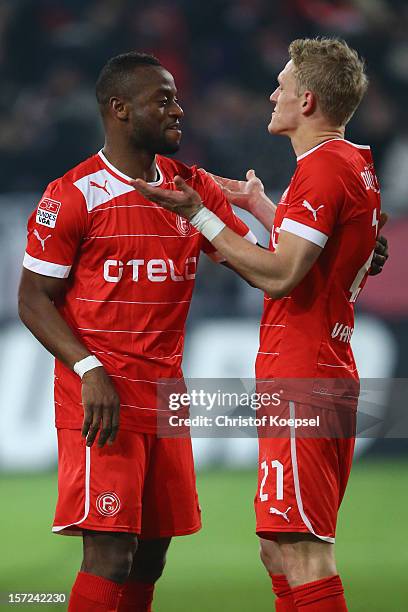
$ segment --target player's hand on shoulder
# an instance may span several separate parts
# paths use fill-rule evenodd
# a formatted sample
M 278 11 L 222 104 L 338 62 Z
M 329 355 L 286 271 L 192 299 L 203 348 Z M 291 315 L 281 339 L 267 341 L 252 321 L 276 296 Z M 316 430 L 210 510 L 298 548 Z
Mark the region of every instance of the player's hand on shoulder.
M 82 431 L 82 436 L 87 438 L 86 446 L 92 446 L 99 431 L 98 446 L 103 447 L 107 442 L 110 446 L 114 442 L 119 428 L 119 420 L 120 402 L 119 397 L 109 376 L 103 367 L 97 367 L 85 373 L 82 379 L 82 401 L 84 409 L 84 417 Z
M 207 173 L 221 189 L 229 202 L 243 209 L 251 212 L 256 205 L 258 201 L 264 194 L 264 186 L 261 180 L 256 175 L 255 170 L 251 169 L 246 172 L 246 181 L 226 178 L 207 172 Z
M 369 273 L 372 276 L 376 275 L 382 272 L 383 267 L 389 257 L 388 242 L 385 236 L 380 234 L 377 239 L 373 257 Z M 381 213 L 380 217 L 379 226 L 380 231 L 384 226 L 388 219 L 388 215 L 385 213 Z

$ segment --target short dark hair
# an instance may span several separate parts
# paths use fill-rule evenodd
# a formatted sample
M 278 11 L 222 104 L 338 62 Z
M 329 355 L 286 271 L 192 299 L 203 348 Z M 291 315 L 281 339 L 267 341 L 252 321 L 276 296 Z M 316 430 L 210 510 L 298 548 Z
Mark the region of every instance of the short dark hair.
M 162 66 L 159 60 L 152 55 L 133 51 L 114 56 L 103 67 L 98 77 L 96 84 L 96 97 L 99 104 L 102 107 L 106 106 L 112 96 L 120 95 L 125 97 L 128 95 L 129 81 L 129 77 L 136 68 L 146 66 Z

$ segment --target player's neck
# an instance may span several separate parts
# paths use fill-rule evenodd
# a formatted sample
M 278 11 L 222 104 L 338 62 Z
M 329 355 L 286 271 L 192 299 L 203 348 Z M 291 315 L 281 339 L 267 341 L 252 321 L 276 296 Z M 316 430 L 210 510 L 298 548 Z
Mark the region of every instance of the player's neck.
M 336 139 L 344 139 L 344 127 L 332 128 L 324 128 L 311 131 L 305 126 L 305 128 L 297 130 L 295 134 L 291 135 L 291 142 L 296 155 L 298 157 L 322 143 L 329 140 Z
M 134 179 L 141 178 L 148 182 L 156 181 L 157 176 L 156 163 L 156 159 L 155 155 L 148 152 L 140 150 L 136 151 L 129 146 L 117 145 L 107 140 L 103 148 L 103 152 L 108 161 L 121 172 Z

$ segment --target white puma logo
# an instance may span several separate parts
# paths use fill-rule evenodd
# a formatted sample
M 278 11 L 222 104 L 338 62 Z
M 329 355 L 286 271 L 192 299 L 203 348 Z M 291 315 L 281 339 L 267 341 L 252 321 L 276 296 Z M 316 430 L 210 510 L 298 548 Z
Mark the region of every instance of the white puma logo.
M 289 507 L 285 510 L 287 511 L 282 512 L 277 509 L 273 507 L 271 507 L 269 511 L 271 515 L 272 514 L 276 514 L 281 516 L 289 523 L 290 521 L 287 515 L 287 514 L 291 509 L 293 507 Z
M 51 234 L 46 237 L 47 238 L 42 239 L 37 230 L 38 229 L 34 229 L 33 235 L 40 241 L 43 251 L 45 251 L 45 241 L 52 236 Z
M 324 205 L 321 205 L 316 209 L 315 210 L 307 200 L 303 200 L 303 201 L 302 205 L 313 214 L 314 220 L 317 221 L 317 213 L 320 209 L 324 207 Z

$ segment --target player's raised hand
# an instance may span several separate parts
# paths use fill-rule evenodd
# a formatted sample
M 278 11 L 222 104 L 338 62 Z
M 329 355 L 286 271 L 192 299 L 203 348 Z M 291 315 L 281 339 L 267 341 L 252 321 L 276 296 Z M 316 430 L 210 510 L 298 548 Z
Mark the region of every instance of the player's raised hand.
M 385 236 L 379 234 L 377 239 L 373 257 L 369 273 L 371 276 L 376 275 L 382 272 L 383 267 L 387 260 L 389 256 L 388 247 L 388 242 Z M 379 230 L 381 230 L 388 221 L 388 216 L 386 213 L 382 212 L 380 216 L 379 225 Z
M 147 199 L 154 202 L 167 209 L 184 217 L 189 220 L 203 205 L 200 195 L 185 182 L 180 176 L 175 176 L 174 181 L 177 191 L 163 189 L 158 187 L 151 187 L 148 183 L 141 179 L 131 180 L 130 184 Z
M 112 382 L 110 378 L 103 367 L 97 367 L 85 373 L 82 379 L 82 400 L 84 411 L 84 417 L 81 435 L 86 438 L 86 445 L 90 447 L 94 442 L 99 431 L 98 447 L 103 447 L 106 442 L 110 445 L 114 443 L 119 427 L 119 419 L 120 401 Z
M 207 173 L 217 184 L 221 189 L 229 202 L 247 211 L 252 212 L 258 201 L 264 194 L 264 186 L 261 180 L 256 175 L 255 170 L 251 169 L 246 172 L 246 181 L 226 178 L 207 172 Z

